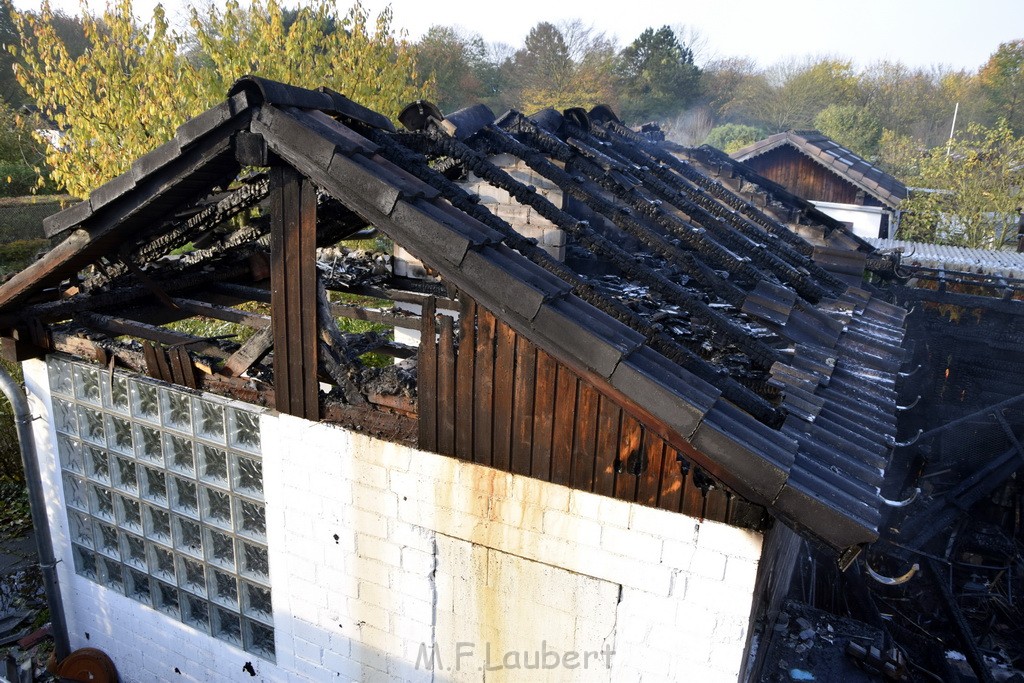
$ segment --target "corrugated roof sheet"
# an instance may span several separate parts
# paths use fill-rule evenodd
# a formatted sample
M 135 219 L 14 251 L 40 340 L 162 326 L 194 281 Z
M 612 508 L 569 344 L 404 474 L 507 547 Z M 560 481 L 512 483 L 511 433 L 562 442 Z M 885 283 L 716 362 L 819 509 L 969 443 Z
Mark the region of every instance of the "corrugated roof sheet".
M 875 238 L 866 240 L 879 250 L 899 250 L 902 254 L 901 260 L 903 264 L 918 265 L 931 268 L 1001 276 L 1005 278 L 1024 279 L 1024 253 L 1008 250 L 991 250 L 975 249 L 951 245 L 944 245 L 888 239 Z

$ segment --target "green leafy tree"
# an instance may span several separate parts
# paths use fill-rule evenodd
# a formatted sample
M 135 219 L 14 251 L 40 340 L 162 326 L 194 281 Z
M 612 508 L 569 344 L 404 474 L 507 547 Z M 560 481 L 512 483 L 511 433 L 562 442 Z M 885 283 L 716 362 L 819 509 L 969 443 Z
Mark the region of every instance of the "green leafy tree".
M 694 63 L 692 50 L 682 43 L 668 25 L 658 29 L 648 28 L 617 56 L 615 68 L 623 117 L 628 120 L 641 121 L 666 118 L 685 109 L 695 102 L 699 94 L 701 72 Z
M 968 247 L 991 249 L 1000 248 L 1016 237 L 1015 225 L 1022 202 L 1021 189 L 1024 185 L 1024 139 L 1015 135 L 1005 120 L 1000 120 L 995 127 L 989 128 L 973 123 L 969 125 L 965 134 L 956 138 L 949 147 L 943 146 L 935 148 L 921 160 L 920 183 L 931 191 L 913 193 L 903 204 L 904 218 L 900 238 L 952 244 Z
M 614 51 L 603 35 L 581 30 L 577 24 L 569 24 L 569 41 L 563 31 L 550 22 L 540 22 L 530 30 L 524 42 L 524 47 L 516 52 L 505 67 L 512 90 L 511 98 L 514 105 L 530 113 L 546 108 L 588 107 L 609 102 L 613 93 L 611 69 Z
M 487 47 L 480 35 L 468 35 L 453 27 L 436 25 L 429 28 L 427 32 L 414 47 L 417 70 L 424 80 L 432 78 L 437 92 L 437 105 L 442 111 L 447 113 L 486 99 L 493 94 L 486 90 L 494 78 L 490 72 L 496 68 L 487 60 Z
M 989 101 L 994 116 L 1005 118 L 1011 128 L 1019 135 L 1024 134 L 1024 39 L 1001 44 L 981 69 L 979 75 L 983 91 Z
M 206 106 L 222 98 L 232 83 L 243 75 L 253 74 L 295 85 L 310 87 L 328 86 L 358 102 L 395 118 L 406 103 L 419 98 L 433 97 L 432 83 L 418 85 L 413 46 L 394 32 L 392 11 L 386 8 L 374 20 L 358 2 L 342 15 L 335 0 L 317 0 L 287 18 L 276 0 L 255 0 L 243 9 L 236 0 L 230 0 L 222 11 L 214 8 L 202 12 L 192 7 L 191 20 L 197 52 L 213 67 L 202 72 L 199 79 L 199 98 Z M 338 30 L 325 32 L 323 27 L 336 25 Z
M 745 98 L 745 109 L 753 120 L 761 123 L 774 132 L 811 126 L 815 117 L 820 111 L 833 104 L 852 104 L 858 96 L 858 84 L 851 62 L 829 58 L 815 60 L 781 63 L 766 72 L 763 78 L 752 81 Z
M 884 129 L 879 140 L 877 162 L 882 169 L 899 179 L 907 185 L 922 186 L 922 182 L 920 178 L 921 170 L 921 162 L 927 152 L 927 148 L 917 140 L 906 135 L 901 135 L 889 129 Z
M 134 17 L 130 0 L 120 0 L 98 18 L 85 14 L 81 22 L 88 47 L 78 56 L 61 35 L 59 16 L 45 2 L 39 13 L 14 13 L 20 40 L 16 50 L 18 80 L 34 103 L 64 132 L 60 148 L 49 147 L 45 157 L 55 183 L 75 196 L 84 197 L 90 189 L 125 171 L 133 160 L 171 138 L 178 125 L 222 99 L 235 79 L 250 73 L 306 87 L 329 86 L 366 105 L 394 117 L 404 103 L 430 94 L 428 87 L 417 86 L 412 52 L 408 43 L 394 34 L 388 9 L 373 21 L 358 3 L 342 16 L 332 0 L 319 0 L 288 17 L 274 0 L 255 0 L 245 9 L 230 1 L 223 10 L 191 11 L 194 36 L 188 39 L 171 31 L 162 9 L 158 6 L 149 22 L 141 25 Z M 327 33 L 323 28 L 335 25 L 338 29 Z
M 149 24 L 139 25 L 133 17 L 130 0 L 109 6 L 102 17 L 83 16 L 82 25 L 89 47 L 76 58 L 62 39 L 51 7 L 45 2 L 38 14 L 21 13 L 13 15 L 21 37 L 16 70 L 18 81 L 42 112 L 64 132 L 61 148 L 49 147 L 45 156 L 54 182 L 75 196 L 84 197 L 93 187 L 126 170 L 132 160 L 171 137 L 177 125 L 203 107 L 194 97 L 195 74 L 177 56 L 179 41 L 170 30 L 162 9 L 158 6 Z
M 748 125 L 732 123 L 728 123 L 716 127 L 711 130 L 706 138 L 705 143 L 729 154 L 766 137 L 766 133 L 761 129 Z
M 856 153 L 864 157 L 872 157 L 877 154 L 878 146 L 882 133 L 882 127 L 876 118 L 864 107 L 853 105 L 830 105 L 817 114 L 814 120 L 815 127 L 822 133 Z

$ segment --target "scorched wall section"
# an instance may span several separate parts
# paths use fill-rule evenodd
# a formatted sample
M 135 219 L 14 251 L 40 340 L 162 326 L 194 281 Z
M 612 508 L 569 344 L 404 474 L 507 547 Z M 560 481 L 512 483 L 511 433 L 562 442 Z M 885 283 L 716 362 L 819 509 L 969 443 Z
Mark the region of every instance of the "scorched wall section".
M 266 412 L 259 417 L 265 513 L 275 661 L 206 634 L 76 572 L 53 415 L 53 404 L 45 362 L 26 362 L 26 381 L 38 419 L 35 429 L 46 482 L 51 492 L 49 511 L 73 647 L 98 647 L 110 654 L 126 681 L 175 680 L 259 680 L 622 680 L 735 680 L 743 653 L 761 539 L 756 533 L 598 496 L 377 440 L 337 427 Z

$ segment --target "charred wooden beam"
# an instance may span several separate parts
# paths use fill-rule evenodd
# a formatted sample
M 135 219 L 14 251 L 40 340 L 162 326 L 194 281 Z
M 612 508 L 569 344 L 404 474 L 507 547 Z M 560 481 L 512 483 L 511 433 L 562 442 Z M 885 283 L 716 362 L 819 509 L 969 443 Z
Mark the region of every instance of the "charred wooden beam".
M 269 326 L 260 330 L 246 341 L 237 351 L 228 358 L 222 369 L 223 373 L 232 377 L 238 377 L 244 373 L 269 352 L 273 345 L 273 330 Z
M 961 645 L 964 649 L 964 653 L 975 674 L 982 683 L 994 683 L 994 677 L 976 641 L 969 624 L 958 604 L 949 585 L 949 577 L 943 566 L 934 558 L 928 557 L 923 559 L 929 575 L 940 596 L 940 603 L 948 618 L 954 632 Z
M 275 356 L 274 363 L 276 410 L 316 421 L 319 416 L 317 370 L 318 365 L 316 279 L 316 188 L 291 167 L 279 166 L 271 169 L 271 300 Z
M 335 323 L 325 289 L 319 278 L 316 283 L 317 291 L 317 304 L 316 319 L 319 337 L 320 359 L 322 367 L 341 389 L 347 401 L 355 405 L 365 403 L 365 398 L 355 383 L 353 377 L 358 360 L 359 352 L 351 349 Z
M 76 316 L 74 320 L 85 327 L 97 330 L 115 336 L 128 336 L 174 346 L 189 346 L 197 353 L 219 359 L 226 359 L 229 354 L 222 349 L 210 343 L 208 338 L 203 338 L 124 318 L 87 312 Z
M 20 320 L 36 319 L 45 322 L 69 319 L 76 313 L 107 308 L 122 308 L 126 305 L 152 295 L 152 290 L 149 286 L 135 285 L 95 294 L 78 294 L 62 300 L 27 306 L 17 312 L 0 317 L 0 327 L 11 325 Z M 200 287 L 205 287 L 220 279 L 243 277 L 249 274 L 251 269 L 246 265 L 234 265 L 212 271 L 188 273 L 178 273 L 171 277 L 153 278 L 152 283 L 165 292 L 178 292 Z
M 334 423 L 367 434 L 393 442 L 414 446 L 417 441 L 417 422 L 415 418 L 374 408 L 368 405 L 355 406 L 336 403 L 327 403 L 323 410 L 323 421 Z
M 173 297 L 172 302 L 181 310 L 192 314 L 223 321 L 235 323 L 258 329 L 265 329 L 271 326 L 271 317 L 262 314 L 235 309 L 230 307 L 207 303 L 199 300 Z

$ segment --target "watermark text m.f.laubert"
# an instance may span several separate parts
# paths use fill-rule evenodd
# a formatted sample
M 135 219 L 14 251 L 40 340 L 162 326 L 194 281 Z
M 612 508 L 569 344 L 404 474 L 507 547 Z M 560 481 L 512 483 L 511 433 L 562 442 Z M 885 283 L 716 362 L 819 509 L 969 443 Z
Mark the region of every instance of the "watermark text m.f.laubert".
M 598 650 L 561 650 L 549 647 L 547 640 L 542 640 L 539 648 L 511 649 L 500 651 L 493 648 L 490 642 L 484 643 L 482 653 L 477 643 L 469 641 L 459 641 L 454 644 L 454 652 L 448 652 L 443 656 L 438 643 L 429 644 L 424 642 L 420 644 L 415 664 L 416 669 L 455 671 L 475 670 L 486 671 L 545 669 L 543 670 L 604 668 L 610 669 L 615 652 L 608 643 Z M 445 667 L 445 657 L 449 663 Z

